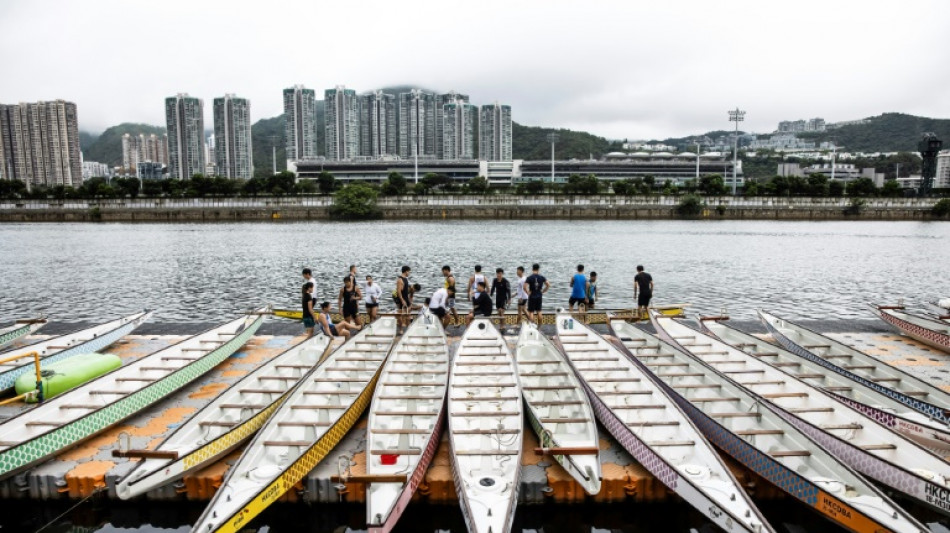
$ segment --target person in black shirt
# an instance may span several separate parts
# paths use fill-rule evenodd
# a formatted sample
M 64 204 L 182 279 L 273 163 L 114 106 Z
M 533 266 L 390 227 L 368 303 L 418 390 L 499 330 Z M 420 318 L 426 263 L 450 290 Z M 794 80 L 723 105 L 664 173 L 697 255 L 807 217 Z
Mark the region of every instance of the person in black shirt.
M 307 338 L 313 335 L 315 325 L 314 308 L 314 304 L 312 294 L 314 284 L 307 282 L 302 285 L 302 300 L 303 322 L 306 329 Z
M 340 289 L 338 296 L 338 306 L 341 310 L 344 320 L 351 320 L 358 326 L 362 326 L 361 320 L 359 316 L 359 303 L 362 298 L 362 293 L 360 289 L 356 284 L 353 275 L 349 275 L 343 278 L 344 282 L 344 286 Z
M 484 281 L 479 281 L 476 285 L 475 294 L 473 300 L 473 310 L 468 314 L 469 323 L 477 316 L 491 317 L 493 311 L 491 298 L 487 291 L 487 287 Z
M 542 295 L 549 289 L 550 285 L 547 279 L 539 273 L 540 269 L 540 264 L 532 264 L 532 275 L 527 278 L 523 288 L 528 294 L 528 300 L 527 305 L 528 319 L 531 320 L 534 316 L 535 323 L 540 326 L 542 319 Z
M 647 310 L 651 300 L 654 286 L 652 276 L 644 271 L 644 268 L 641 264 L 636 267 L 637 273 L 634 279 L 634 296 L 637 300 L 638 310 L 638 315 L 642 318 L 648 318 Z
M 495 297 L 495 304 L 500 320 L 499 327 L 504 329 L 505 321 L 505 312 L 508 304 L 511 298 L 511 289 L 509 281 L 504 276 L 504 270 L 501 268 L 496 268 L 496 277 L 492 282 L 490 294 Z

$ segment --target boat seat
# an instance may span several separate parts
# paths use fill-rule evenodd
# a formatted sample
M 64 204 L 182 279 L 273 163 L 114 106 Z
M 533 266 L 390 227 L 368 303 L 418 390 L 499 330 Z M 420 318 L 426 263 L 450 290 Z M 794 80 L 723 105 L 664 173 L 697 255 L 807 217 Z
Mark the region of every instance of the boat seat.
M 665 409 L 667 406 L 663 404 L 642 404 L 638 405 L 636 404 L 632 405 L 622 404 L 607 404 L 610 408 L 615 409 L 643 409 L 647 410 L 650 409 Z
M 823 357 L 826 359 L 846 358 L 849 359 L 854 357 L 853 355 L 847 354 L 830 354 Z
M 810 350 L 813 349 L 818 349 L 820 348 L 825 349 L 829 349 L 833 347 L 831 345 L 823 344 L 818 344 L 816 345 L 803 345 L 803 348 Z
M 335 362 L 376 362 L 383 361 L 385 358 L 378 358 L 356 357 L 342 357 L 335 359 Z
M 331 422 L 311 421 L 285 421 L 277 423 L 278 427 L 327 427 L 331 425 Z
M 117 382 L 153 382 L 159 380 L 156 378 L 147 378 L 125 377 L 118 377 L 114 379 Z
M 923 391 L 904 391 L 903 394 L 910 396 L 927 396 L 928 394 L 927 392 Z
M 136 391 L 130 391 L 108 390 L 93 390 L 88 392 L 88 394 L 93 395 L 126 395 L 130 394 Z
M 371 449 L 371 455 L 377 456 L 378 455 L 421 455 L 424 451 L 421 449 L 414 449 L 411 448 L 407 449 Z
M 565 377 L 571 374 L 567 372 L 524 372 L 519 375 L 526 377 L 554 377 L 556 376 L 561 377 Z
M 851 391 L 853 387 L 843 386 L 834 386 L 832 387 L 824 387 L 824 390 L 831 391 Z
M 270 380 L 285 381 L 290 380 L 295 381 L 301 378 L 298 376 L 270 376 L 264 375 L 266 376 L 261 376 L 257 379 L 262 380 Z
M 586 358 L 579 357 L 570 359 L 573 362 L 577 362 L 600 361 L 618 361 L 621 359 L 617 357 Z M 562 362 L 559 360 L 549 361 L 558 363 Z M 607 350 L 596 350 L 598 351 L 602 351 L 606 352 Z M 518 364 L 524 364 L 523 362 Z
M 263 446 L 275 446 L 298 447 L 310 447 L 315 443 L 312 441 L 264 441 Z
M 706 360 L 702 360 L 707 363 L 712 365 L 727 364 L 748 364 L 748 361 L 742 360 L 723 359 L 715 360 Z M 697 354 L 700 355 L 706 355 L 704 354 Z
M 54 345 L 50 346 L 46 346 L 47 351 L 48 350 L 64 350 L 72 347 L 74 345 Z
M 602 396 L 608 396 L 615 395 L 619 396 L 634 395 L 649 395 L 653 394 L 653 390 L 638 390 L 634 391 L 607 391 L 597 392 L 597 395 Z
M 764 394 L 761 396 L 767 399 L 790 398 L 802 398 L 810 396 L 807 392 L 791 392 L 789 393 L 780 393 Z
M 625 343 L 628 342 L 646 342 L 646 339 L 639 338 L 621 337 L 620 336 L 620 340 Z
M 431 386 L 445 386 L 447 382 L 439 381 L 409 381 L 405 382 L 384 382 L 379 384 L 382 386 L 399 386 L 410 387 Z M 456 384 L 455 387 L 464 386 L 474 387 L 491 386 L 498 386 L 496 385 L 474 384 Z
M 648 427 L 671 426 L 676 426 L 680 425 L 680 421 L 646 421 L 642 422 L 635 422 L 627 423 L 628 426 L 633 427 Z
M 761 417 L 761 414 L 756 412 L 728 412 L 726 413 L 710 413 L 710 417 L 715 418 L 730 418 L 753 417 Z
M 452 413 L 448 416 L 461 417 L 490 417 L 517 416 L 521 415 L 521 411 L 457 411 Z M 431 414 L 437 414 L 436 412 Z
M 522 389 L 524 391 L 534 391 L 557 390 L 570 390 L 571 385 L 567 383 L 562 384 L 549 386 L 523 386 Z
M 671 440 L 667 441 L 655 441 L 647 442 L 647 445 L 653 447 L 664 447 L 687 446 L 695 446 L 695 441 L 689 440 Z
M 566 348 L 569 346 L 595 344 L 599 344 L 601 341 L 595 339 L 593 340 L 581 340 L 566 342 L 562 341 L 562 345 Z
M 474 361 L 472 362 L 460 361 L 456 363 L 456 366 L 507 366 L 511 363 L 506 360 L 501 360 L 499 361 Z
M 779 367 L 803 366 L 802 365 L 802 363 L 796 362 L 777 362 L 772 364 L 774 365 L 772 366 Z
M 834 412 L 836 408 L 830 407 L 813 407 L 811 408 L 794 408 L 788 409 L 789 412 L 797 414 L 800 413 L 813 413 L 830 412 Z
M 426 435 L 433 432 L 433 428 L 426 429 L 410 428 L 406 428 L 402 429 L 398 428 L 380 428 L 378 429 L 370 429 L 369 431 L 375 434 L 385 435 L 389 434 L 400 435 L 404 434 L 411 435 Z
M 738 382 L 739 384 L 744 386 L 759 385 L 784 385 L 786 381 L 782 380 L 772 380 L 770 381 L 766 380 L 761 381 L 747 382 Z
M 179 351 L 186 352 L 193 352 L 195 351 L 206 352 L 210 351 L 206 348 L 194 347 L 184 347 L 179 349 L 181 350 Z
M 902 379 L 900 378 L 895 377 L 893 378 L 875 378 L 869 380 L 876 383 L 879 382 L 898 382 Z
M 663 367 L 687 367 L 691 365 L 688 363 L 648 363 L 649 366 L 658 368 Z
M 558 337 L 586 337 L 588 333 L 572 333 L 566 332 L 564 333 L 560 333 L 559 332 Z
M 860 448 L 867 451 L 880 450 L 892 450 L 897 448 L 897 446 L 893 444 L 884 443 L 882 444 L 876 444 L 864 445 L 860 446 Z
M 377 411 L 372 414 L 378 416 L 434 416 L 440 414 L 440 410 L 407 410 L 405 411 Z
M 800 457 L 811 456 L 811 452 L 806 450 L 775 450 L 777 451 L 768 452 L 770 456 L 779 458 L 782 457 L 794 457 L 798 456 Z
M 723 386 L 720 384 L 690 384 L 686 385 L 682 385 L 672 386 L 672 388 L 677 389 L 691 389 L 714 388 L 720 388 Z
M 267 404 L 252 404 L 239 403 L 235 404 L 220 404 L 218 408 L 227 409 L 262 409 L 268 406 Z
M 31 421 L 25 423 L 25 426 L 34 427 L 40 426 L 57 427 L 64 425 L 63 422 L 39 421 Z
M 655 374 L 659 377 L 667 377 L 671 378 L 680 377 L 699 377 L 707 375 L 701 372 L 685 372 L 683 373 L 661 373 Z
M 611 350 L 604 348 L 591 348 L 587 349 L 571 349 L 570 352 L 573 353 L 591 353 L 608 352 Z
M 522 450 L 460 450 L 456 449 L 453 453 L 457 456 L 469 456 L 492 455 L 520 455 Z
M 776 357 L 780 355 L 778 352 L 758 352 L 753 354 L 751 354 L 757 357 Z
M 691 350 L 690 351 L 696 355 L 704 356 L 711 355 L 727 355 L 731 352 L 727 351 L 706 351 L 698 352 Z
M 445 396 L 441 395 L 381 395 L 376 398 L 383 400 L 440 400 Z
M 317 395 L 340 396 L 354 396 L 359 395 L 361 391 L 303 391 L 302 394 L 307 395 Z
M 480 387 L 488 388 L 515 387 L 518 385 L 514 383 L 457 383 L 452 385 L 455 388 L 482 388 Z
M 500 396 L 498 397 L 455 397 L 451 398 L 451 401 L 471 402 L 476 401 L 486 401 L 490 402 L 499 401 L 506 401 L 519 400 L 522 398 L 519 396 Z
M 500 429 L 457 429 L 451 430 L 451 434 L 462 435 L 484 435 L 507 434 L 517 434 L 522 431 L 518 429 L 498 428 Z
M 531 405 L 537 407 L 559 406 L 578 405 L 584 405 L 584 402 L 575 400 L 561 400 L 559 401 L 554 400 L 550 401 L 534 401 L 530 402 Z
M 199 422 L 199 426 L 226 427 L 232 427 L 236 425 L 236 422 L 216 421 L 203 421 Z
M 509 375 L 513 374 L 513 371 L 488 371 L 484 372 L 454 372 L 453 375 L 458 376 L 472 377 L 485 376 L 490 376 L 488 375 L 497 376 Z
M 282 368 L 303 369 L 307 369 L 312 368 L 312 365 L 298 364 L 279 364 L 274 366 L 276 367 L 274 368 Z
M 873 365 L 846 365 L 842 368 L 844 368 L 848 370 L 869 369 L 873 369 L 877 368 Z
M 61 409 L 81 409 L 96 410 L 105 406 L 101 405 L 77 404 L 63 404 L 58 407 Z
M 323 368 L 324 371 L 333 372 L 375 372 L 376 368 L 372 367 L 361 366 L 357 367 L 327 367 Z
M 169 372 L 174 371 L 180 369 L 176 367 L 170 367 L 148 366 L 144 366 L 139 368 L 139 370 L 146 371 L 164 371 Z
M 635 353 L 635 356 L 639 359 L 643 359 L 666 358 L 672 358 L 675 356 L 671 354 L 649 354 L 641 355 Z
M 284 389 L 239 389 L 239 393 L 260 394 L 282 394 L 288 391 Z
M 802 379 L 806 379 L 823 378 L 827 376 L 825 374 L 817 373 L 806 373 L 802 374 L 792 374 L 797 378 Z
M 608 367 L 576 367 L 578 371 L 583 372 L 613 372 L 624 371 L 628 370 L 628 367 L 619 366 L 617 367 Z
M 769 435 L 780 435 L 784 434 L 784 431 L 776 429 L 754 429 L 752 430 L 745 430 L 735 431 L 734 433 L 739 436 L 746 436 Z
M 766 372 L 762 369 L 751 369 L 749 370 L 722 371 L 725 375 L 741 374 L 761 374 Z
M 179 356 L 166 356 L 159 359 L 166 361 L 195 361 L 201 359 L 201 356 L 197 357 Z
M 438 369 L 420 370 L 389 370 L 386 372 L 390 374 L 405 375 L 422 375 L 443 374 L 447 373 L 447 369 L 443 368 L 436 368 Z
M 338 383 L 342 382 L 359 383 L 365 383 L 370 380 L 367 378 L 354 378 L 338 377 L 336 378 L 315 378 L 313 382 L 324 383 Z
M 637 382 L 641 381 L 641 378 L 613 378 L 606 377 L 602 378 L 588 378 L 585 380 L 589 383 L 597 383 L 620 382 Z
M 825 424 L 819 425 L 819 428 L 826 430 L 856 430 L 863 429 L 863 425 L 855 423 L 851 423 L 849 424 Z
M 318 410 L 322 409 L 331 410 L 346 410 L 350 408 L 350 405 L 338 405 L 312 404 L 297 404 L 289 406 L 292 409 L 305 410 Z
M 730 402 L 735 401 L 739 401 L 742 399 L 738 397 L 701 397 L 697 398 L 686 398 L 691 402 L 705 402 L 728 401 Z

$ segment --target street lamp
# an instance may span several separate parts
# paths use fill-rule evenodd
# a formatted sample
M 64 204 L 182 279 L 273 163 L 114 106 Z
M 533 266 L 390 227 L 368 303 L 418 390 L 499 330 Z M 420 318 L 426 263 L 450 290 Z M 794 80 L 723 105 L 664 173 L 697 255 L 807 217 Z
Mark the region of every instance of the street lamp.
M 732 179 L 733 190 L 732 192 L 734 196 L 736 195 L 737 179 L 737 159 L 738 137 L 738 128 L 739 122 L 743 121 L 746 112 L 741 110 L 738 107 L 734 110 L 728 111 L 729 121 L 735 122 L 734 153 L 733 180 Z
M 555 144 L 559 139 L 559 134 L 555 133 L 551 133 L 547 135 L 547 139 L 551 144 L 551 181 L 553 185 L 555 178 Z
M 700 156 L 701 146 L 699 140 L 696 143 L 696 172 L 695 181 L 697 185 L 699 184 L 700 170 Z

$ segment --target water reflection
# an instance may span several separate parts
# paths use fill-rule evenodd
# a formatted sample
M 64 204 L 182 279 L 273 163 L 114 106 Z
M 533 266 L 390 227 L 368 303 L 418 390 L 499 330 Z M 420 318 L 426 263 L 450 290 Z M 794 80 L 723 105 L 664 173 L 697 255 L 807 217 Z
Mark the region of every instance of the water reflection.
M 0 301 L 0 319 L 7 320 L 35 311 L 76 320 L 95 320 L 145 307 L 160 308 L 156 321 L 220 320 L 264 302 L 293 307 L 298 300 L 301 267 L 310 266 L 318 280 L 317 296 L 334 302 L 349 263 L 359 264 L 361 275 L 373 274 L 388 295 L 402 264 L 410 265 L 426 296 L 442 284 L 440 266 L 450 263 L 460 280 L 467 280 L 475 263 L 490 271 L 502 266 L 511 280 L 516 266 L 539 262 L 553 287 L 546 297 L 547 309 L 567 304 L 568 281 L 577 262 L 598 273 L 601 307 L 631 307 L 634 266 L 643 263 L 656 280 L 656 303 L 692 303 L 696 311 L 717 312 L 724 307 L 737 318 L 753 318 L 757 306 L 798 318 L 870 318 L 863 305 L 865 301 L 929 301 L 946 294 L 947 286 L 934 286 L 940 266 L 950 262 L 950 224 L 910 222 L 648 221 L 409 221 L 353 223 L 96 224 L 0 224 L 0 272 L 5 296 Z

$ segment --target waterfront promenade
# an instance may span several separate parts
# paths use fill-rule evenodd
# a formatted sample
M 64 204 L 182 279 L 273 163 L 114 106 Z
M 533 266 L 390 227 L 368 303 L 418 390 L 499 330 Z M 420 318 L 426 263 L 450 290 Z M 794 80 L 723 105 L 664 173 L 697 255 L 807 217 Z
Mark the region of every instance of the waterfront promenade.
M 551 195 L 494 195 L 437 195 L 380 197 L 377 203 L 381 218 L 398 220 L 481 219 L 657 219 L 692 218 L 711 220 L 933 220 L 931 210 L 937 200 L 929 198 L 862 198 L 857 208 L 851 198 L 809 197 L 701 197 L 704 205 L 698 216 L 682 217 L 677 210 L 683 196 Z M 168 198 L 61 200 L 0 200 L 0 222 L 181 222 L 289 220 L 327 220 L 331 218 L 332 196 L 290 196 L 286 197 Z

